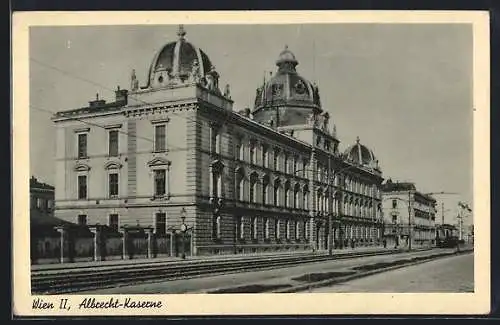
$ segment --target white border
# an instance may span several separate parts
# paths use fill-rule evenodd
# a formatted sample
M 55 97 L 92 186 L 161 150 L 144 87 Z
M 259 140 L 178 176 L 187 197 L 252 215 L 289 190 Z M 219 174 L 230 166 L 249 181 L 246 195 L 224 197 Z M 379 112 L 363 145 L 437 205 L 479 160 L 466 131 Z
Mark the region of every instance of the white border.
M 192 315 L 313 314 L 482 314 L 490 311 L 490 230 L 489 101 L 489 17 L 487 12 L 444 11 L 440 12 L 420 11 L 314 11 L 216 12 L 32 12 L 14 13 L 12 22 L 13 38 L 13 123 L 13 196 L 13 311 L 15 315 L 36 316 L 61 315 L 69 316 L 78 315 Z M 32 299 L 30 292 L 30 264 L 26 242 L 29 238 L 29 130 L 27 126 L 29 122 L 29 26 L 77 25 L 160 25 L 166 23 L 173 24 L 259 24 L 308 23 L 467 23 L 473 24 L 474 50 L 474 165 L 475 277 L 475 293 L 445 294 L 390 294 L 372 293 L 332 294 L 239 294 L 221 295 L 191 294 L 171 295 L 141 295 L 143 299 L 161 299 L 167 307 L 160 310 L 99 310 L 95 311 L 73 308 L 67 313 L 57 310 L 36 312 L 31 309 Z M 57 303 L 61 297 L 68 298 L 71 304 L 78 304 L 85 296 L 70 295 L 66 296 L 48 296 L 43 299 Z

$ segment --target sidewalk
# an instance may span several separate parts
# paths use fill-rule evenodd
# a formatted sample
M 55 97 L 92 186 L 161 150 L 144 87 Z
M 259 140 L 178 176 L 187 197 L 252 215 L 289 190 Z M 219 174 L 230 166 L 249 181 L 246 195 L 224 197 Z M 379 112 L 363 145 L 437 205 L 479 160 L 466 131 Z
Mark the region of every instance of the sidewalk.
M 280 257 L 295 256 L 309 256 L 313 255 L 318 256 L 329 254 L 327 250 L 321 250 L 315 252 L 309 251 L 270 253 L 240 254 L 234 255 L 221 255 L 199 256 L 188 256 L 184 259 L 177 257 L 140 258 L 136 259 L 123 259 L 99 261 L 78 262 L 70 263 L 48 264 L 36 264 L 31 266 L 31 271 L 41 271 L 64 270 L 92 268 L 103 268 L 116 266 L 153 265 L 164 263 L 173 264 L 171 265 L 180 264 L 201 263 L 207 261 L 221 260 L 228 261 L 235 261 L 247 259 Z M 364 252 L 375 252 L 394 251 L 394 248 L 372 247 L 359 247 L 355 248 L 335 249 L 332 254 L 341 256 Z

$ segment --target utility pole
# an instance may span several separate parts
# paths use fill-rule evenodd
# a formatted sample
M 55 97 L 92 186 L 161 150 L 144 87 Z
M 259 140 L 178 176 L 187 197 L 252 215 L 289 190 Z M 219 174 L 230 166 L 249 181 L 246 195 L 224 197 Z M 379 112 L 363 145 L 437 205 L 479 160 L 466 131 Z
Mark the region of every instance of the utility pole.
M 411 218 L 412 212 L 411 191 L 411 190 L 409 190 L 408 193 L 408 248 L 410 252 L 412 248 L 412 222 Z
M 441 203 L 442 217 L 442 223 L 440 224 L 444 225 L 444 219 L 445 221 L 444 214 L 444 202 Z
M 459 212 L 457 216 L 459 229 L 459 240 L 462 240 L 462 224 L 463 220 L 462 211 L 460 207 Z

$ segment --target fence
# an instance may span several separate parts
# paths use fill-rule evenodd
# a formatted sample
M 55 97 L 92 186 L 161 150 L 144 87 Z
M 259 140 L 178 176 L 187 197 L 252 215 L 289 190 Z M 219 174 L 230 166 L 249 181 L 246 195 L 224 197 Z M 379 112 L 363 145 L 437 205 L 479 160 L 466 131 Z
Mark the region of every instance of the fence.
M 169 233 L 157 236 L 153 234 L 149 235 L 143 231 L 128 233 L 124 244 L 123 233 L 107 229 L 100 232 L 93 232 L 86 228 L 69 231 L 62 234 L 54 228 L 31 232 L 31 247 L 30 252 L 32 264 L 43 264 L 67 262 L 77 262 L 97 260 L 107 260 L 179 256 L 183 253 L 191 256 L 191 234 Z M 63 245 L 61 252 L 61 241 Z

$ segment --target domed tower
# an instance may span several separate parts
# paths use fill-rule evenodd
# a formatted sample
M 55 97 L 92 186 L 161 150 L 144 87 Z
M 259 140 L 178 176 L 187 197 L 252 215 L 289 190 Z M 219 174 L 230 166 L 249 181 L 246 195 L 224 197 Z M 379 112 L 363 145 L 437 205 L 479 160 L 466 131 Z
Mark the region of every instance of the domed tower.
M 372 150 L 366 146 L 360 143 L 360 139 L 357 136 L 356 143 L 350 146 L 345 150 L 344 155 L 346 159 L 358 165 L 369 168 L 375 170 L 380 171 L 378 161 L 375 156 Z
M 218 75 L 215 69 L 206 53 L 189 42 L 185 38 L 186 33 L 182 24 L 180 25 L 177 33 L 178 37 L 177 41 L 170 42 L 164 45 L 155 55 L 149 69 L 147 84 L 141 89 L 156 89 L 188 83 L 195 83 L 199 82 L 205 85 L 211 84 L 212 88 L 218 90 Z M 134 71 L 131 80 L 131 91 L 138 91 L 138 84 Z
M 299 75 L 296 69 L 298 62 L 294 54 L 285 45 L 285 49 L 280 53 L 276 63 L 278 69 L 274 76 L 257 89 L 253 114 L 253 119 L 261 123 L 277 126 L 286 126 L 307 124 L 311 114 L 316 115 L 322 113 L 318 87 L 306 79 Z

